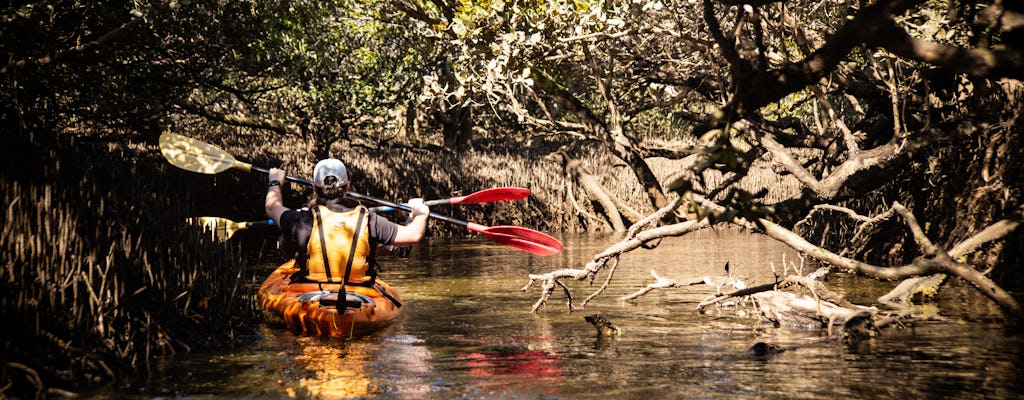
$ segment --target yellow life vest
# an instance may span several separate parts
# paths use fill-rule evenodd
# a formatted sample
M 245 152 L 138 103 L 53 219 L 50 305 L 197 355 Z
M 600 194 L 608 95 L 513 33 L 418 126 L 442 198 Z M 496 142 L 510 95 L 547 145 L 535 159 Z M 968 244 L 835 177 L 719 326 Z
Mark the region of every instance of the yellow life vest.
M 368 229 L 368 212 L 361 206 L 346 212 L 334 212 L 323 206 L 316 206 L 312 231 L 307 245 L 308 257 L 306 264 L 308 272 L 307 279 L 318 282 L 331 283 L 343 283 L 348 268 L 348 280 L 345 284 L 354 285 L 365 284 L 373 279 L 369 274 L 371 253 L 370 236 Z M 325 258 L 329 265 L 329 270 L 324 264 Z

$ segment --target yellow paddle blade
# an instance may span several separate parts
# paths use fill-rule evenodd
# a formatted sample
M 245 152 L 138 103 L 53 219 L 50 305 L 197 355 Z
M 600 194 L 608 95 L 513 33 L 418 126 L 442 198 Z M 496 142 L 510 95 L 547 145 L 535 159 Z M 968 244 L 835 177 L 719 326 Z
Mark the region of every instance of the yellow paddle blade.
M 225 241 L 232 237 L 238 230 L 247 228 L 245 223 L 238 223 L 224 218 L 214 217 L 198 217 L 196 218 L 187 218 L 186 222 L 190 225 L 202 228 L 205 231 L 209 232 L 214 240 L 221 242 Z
M 217 174 L 233 167 L 248 170 L 247 165 L 239 162 L 230 154 L 216 146 L 199 141 L 183 136 L 171 133 L 163 133 L 159 140 L 162 155 L 173 165 L 185 170 L 207 174 Z

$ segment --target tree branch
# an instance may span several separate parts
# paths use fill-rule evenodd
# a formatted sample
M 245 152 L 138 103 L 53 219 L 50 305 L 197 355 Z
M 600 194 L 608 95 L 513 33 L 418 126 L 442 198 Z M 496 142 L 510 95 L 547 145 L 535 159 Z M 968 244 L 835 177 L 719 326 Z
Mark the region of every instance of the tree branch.
M 1020 79 L 1024 78 L 1024 51 L 1007 47 L 986 49 L 982 48 L 962 48 L 915 38 L 893 21 L 885 21 L 874 27 L 875 33 L 867 44 L 878 46 L 906 59 L 919 61 L 976 77 L 992 79 L 1007 78 Z
M 215 121 L 235 126 L 269 130 L 284 135 L 290 135 L 301 136 L 302 131 L 299 126 L 278 121 L 274 121 L 249 117 L 244 115 L 216 113 L 190 101 L 185 100 L 175 103 L 189 112 L 206 118 Z
M 955 261 L 943 250 L 934 244 L 924 233 L 913 214 L 899 203 L 893 203 L 892 210 L 903 218 L 914 237 L 926 254 L 907 265 L 888 267 L 877 266 L 838 255 L 828 250 L 812 244 L 793 232 L 765 219 L 758 219 L 755 223 L 739 217 L 730 221 L 751 231 L 759 230 L 803 253 L 851 273 L 879 279 L 892 280 L 935 274 L 947 274 L 956 276 L 970 283 L 1003 308 L 1008 315 L 1017 319 L 1024 317 L 1024 311 L 1013 297 L 983 274 L 972 267 Z M 617 260 L 624 253 L 642 247 L 645 243 L 669 236 L 679 236 L 709 226 L 709 222 L 706 218 L 699 221 L 689 221 L 652 229 L 635 234 L 631 231 L 624 240 L 610 247 L 598 255 L 582 269 L 563 269 L 544 274 L 529 274 L 530 281 L 522 290 L 526 290 L 536 281 L 543 281 L 542 294 L 532 311 L 536 312 L 547 300 L 556 284 L 561 285 L 559 279 L 570 278 L 578 280 L 590 279 L 611 260 Z M 957 247 L 956 255 L 978 243 L 1004 236 L 1017 227 L 1024 212 L 1024 205 L 1008 218 L 989 227 Z M 633 299 L 657 288 L 678 286 L 677 282 L 656 276 L 657 282 L 623 299 Z M 716 210 L 724 215 L 726 209 L 699 195 L 693 194 L 694 199 L 704 207 Z M 772 283 L 731 293 L 727 296 L 747 295 L 749 290 L 770 290 L 776 283 Z
M 656 271 L 652 269 L 651 274 L 657 282 L 649 284 L 645 287 L 633 293 L 621 297 L 619 301 L 629 301 L 634 300 L 652 291 L 657 289 L 681 287 L 682 286 L 691 286 L 695 285 L 706 284 L 710 281 L 710 277 L 703 277 L 693 278 L 685 282 L 681 283 L 675 280 L 660 276 Z
M 934 258 L 919 258 L 907 265 L 891 267 L 882 267 L 843 257 L 825 249 L 814 245 L 792 232 L 767 220 L 761 219 L 759 222 L 766 234 L 820 261 L 827 262 L 848 272 L 879 279 L 896 280 L 917 276 L 944 273 L 957 276 L 972 284 L 984 294 L 1001 306 L 1009 315 L 1015 318 L 1024 317 L 1024 311 L 1013 297 L 983 274 L 971 267 L 954 261 L 943 253 Z M 755 224 L 738 219 L 736 222 L 750 229 L 756 229 Z
M 844 60 L 851 51 L 864 43 L 873 40 L 877 33 L 874 28 L 889 23 L 894 15 L 900 15 L 911 7 L 924 2 L 924 0 L 895 0 L 876 2 L 860 10 L 853 18 L 848 20 L 822 47 L 799 62 L 786 64 L 780 68 L 756 74 L 749 82 L 738 89 L 735 96 L 716 114 L 717 124 L 711 128 L 725 124 L 727 116 L 735 115 L 741 118 L 748 116 L 763 107 L 818 81 L 833 71 L 840 61 Z
M 45 56 L 33 59 L 20 60 L 0 68 L 0 74 L 6 74 L 16 70 L 32 66 L 36 66 L 52 64 L 58 64 L 83 54 L 94 49 L 110 44 L 125 36 L 131 31 L 139 26 L 146 21 L 146 15 L 142 14 L 135 14 L 129 21 L 124 23 L 118 27 L 91 41 L 85 42 L 64 50 L 51 53 Z M 170 4 L 169 0 L 161 3 L 154 7 L 150 12 L 151 15 L 156 11 L 165 9 Z
M 819 180 L 791 156 L 785 148 L 775 140 L 772 134 L 755 128 L 749 121 L 742 121 L 736 124 L 740 128 L 752 131 L 762 147 L 773 155 L 773 160 L 781 165 L 804 185 L 822 199 L 829 200 L 835 199 L 839 192 L 847 187 L 847 182 L 855 175 L 866 170 L 876 168 L 884 168 L 902 157 L 910 155 L 917 149 L 924 146 L 929 141 L 915 141 L 893 138 L 886 144 L 857 153 L 860 156 L 849 158 L 835 168 L 823 179 Z
M 1002 239 L 1013 231 L 1018 228 L 1024 218 L 1024 204 L 1015 210 L 1010 216 L 987 227 L 978 233 L 964 240 L 957 244 L 949 251 L 949 255 L 955 259 L 959 259 L 966 256 L 979 247 L 989 242 Z
M 537 312 L 547 301 L 553 291 L 556 282 L 562 279 L 584 280 L 590 279 L 611 262 L 625 253 L 641 247 L 648 242 L 666 237 L 683 235 L 687 233 L 710 227 L 710 222 L 706 219 L 699 221 L 689 221 L 655 228 L 641 232 L 618 243 L 613 245 L 597 255 L 581 269 L 562 269 L 543 274 L 528 274 L 529 281 L 521 290 L 526 291 L 536 282 L 541 282 L 541 294 L 539 299 L 535 304 L 531 312 Z

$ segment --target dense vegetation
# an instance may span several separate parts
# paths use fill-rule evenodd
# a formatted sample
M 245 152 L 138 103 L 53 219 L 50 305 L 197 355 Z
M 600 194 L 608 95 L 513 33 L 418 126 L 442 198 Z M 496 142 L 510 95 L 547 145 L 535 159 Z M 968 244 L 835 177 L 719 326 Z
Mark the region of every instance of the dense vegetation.
M 474 216 L 550 230 L 626 230 L 637 221 L 656 221 L 667 229 L 643 235 L 639 224 L 627 234 L 637 248 L 660 235 L 676 235 L 719 222 L 768 233 L 843 270 L 888 279 L 941 273 L 955 275 L 982 289 L 1014 322 L 1022 316 L 1019 305 L 1003 288 L 1019 288 L 1024 277 L 1017 268 L 1024 246 L 1018 226 L 1024 215 L 1021 111 L 1024 107 L 1024 6 L 1019 2 L 922 1 L 573 1 L 215 1 L 86 2 L 55 0 L 7 2 L 0 6 L 0 112 L 5 139 L 0 185 L 8 205 L 2 236 L 3 350 L 0 390 L 26 396 L 114 379 L 130 370 L 145 370 L 151 357 L 232 341 L 256 320 L 237 291 L 243 279 L 236 248 L 217 244 L 177 223 L 195 214 L 258 217 L 261 182 L 251 177 L 191 177 L 166 168 L 154 151 L 159 134 L 170 131 L 210 141 L 263 165 L 282 165 L 298 176 L 327 155 L 350 160 L 363 192 L 388 198 L 435 197 L 499 184 L 533 188 L 536 200 L 519 207 L 493 206 Z M 598 257 L 585 275 L 596 274 L 615 254 Z M 550 288 L 567 276 L 550 275 Z

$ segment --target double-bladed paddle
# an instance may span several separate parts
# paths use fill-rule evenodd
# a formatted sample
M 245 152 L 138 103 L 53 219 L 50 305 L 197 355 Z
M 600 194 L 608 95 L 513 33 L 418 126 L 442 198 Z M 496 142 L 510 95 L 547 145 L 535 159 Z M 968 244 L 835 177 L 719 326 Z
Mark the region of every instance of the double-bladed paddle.
M 172 165 L 185 170 L 207 174 L 218 174 L 231 168 L 250 172 L 270 173 L 268 169 L 256 166 L 236 160 L 233 156 L 217 146 L 172 133 L 166 133 L 160 136 L 161 153 Z M 513 226 L 497 226 L 491 227 L 471 222 L 464 221 L 431 212 L 430 217 L 439 220 L 461 226 L 472 232 L 480 233 L 493 242 L 511 247 L 534 254 L 547 256 L 559 253 L 564 248 L 558 240 L 546 234 L 525 228 Z M 395 203 L 352 192 L 347 192 L 350 197 L 410 212 L 410 206 Z M 309 185 L 314 184 L 306 179 L 286 175 L 286 180 Z
M 482 190 L 468 195 L 455 197 L 447 199 L 429 200 L 423 203 L 430 206 L 449 204 L 457 205 L 468 204 L 478 204 L 499 201 L 519 200 L 527 197 L 531 194 L 530 189 L 513 187 L 501 187 Z M 379 206 L 372 209 L 377 212 L 385 212 L 395 210 L 391 207 L 385 206 Z
M 215 240 L 222 242 L 231 238 L 237 231 L 260 225 L 273 225 L 273 219 L 255 221 L 241 222 L 236 222 L 225 218 L 215 217 L 197 217 L 186 219 L 186 222 L 192 225 L 201 227 L 211 232 Z

